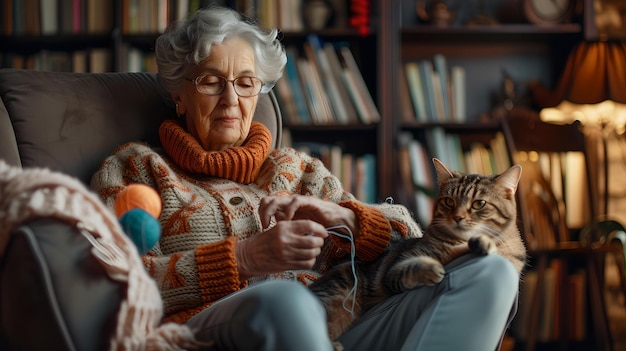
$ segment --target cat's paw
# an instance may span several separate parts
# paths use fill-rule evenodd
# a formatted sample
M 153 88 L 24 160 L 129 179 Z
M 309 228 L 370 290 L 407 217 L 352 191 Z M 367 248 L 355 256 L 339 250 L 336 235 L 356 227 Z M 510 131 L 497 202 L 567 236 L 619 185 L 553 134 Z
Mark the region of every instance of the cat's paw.
M 430 257 L 424 256 L 416 257 L 407 262 L 408 266 L 406 267 L 402 276 L 402 287 L 407 290 L 414 288 L 420 285 L 424 285 L 431 286 L 440 282 L 443 278 L 445 274 L 445 270 L 442 264 L 438 261 Z
M 343 345 L 339 342 L 338 341 L 334 341 L 333 344 L 334 351 L 343 351 L 344 349 Z
M 491 238 L 486 235 L 478 235 L 480 236 L 475 236 L 469 239 L 468 244 L 470 251 L 481 255 L 485 255 L 495 253 L 497 249 L 496 244 Z

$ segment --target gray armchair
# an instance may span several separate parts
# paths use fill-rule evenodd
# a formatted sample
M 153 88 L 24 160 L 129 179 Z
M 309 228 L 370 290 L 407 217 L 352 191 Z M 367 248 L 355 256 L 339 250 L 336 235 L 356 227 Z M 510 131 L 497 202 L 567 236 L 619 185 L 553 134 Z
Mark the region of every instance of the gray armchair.
M 159 147 L 157 130 L 163 120 L 175 116 L 174 106 L 168 95 L 158 84 L 155 74 L 145 73 L 68 73 L 7 69 L 0 69 L 0 158 L 12 165 L 24 167 L 43 167 L 72 176 L 87 184 L 100 163 L 119 146 L 129 141 L 143 141 Z M 125 286 L 110 279 L 90 254 L 90 245 L 72 225 L 53 218 L 38 218 L 22 225 L 12 232 L 6 248 L 0 258 L 0 349 L 9 351 L 28 350 L 107 350 L 109 338 L 113 330 L 119 305 L 125 293 Z M 261 95 L 254 119 L 266 124 L 274 137 L 274 148 L 281 144 L 281 115 L 274 96 L 270 93 Z

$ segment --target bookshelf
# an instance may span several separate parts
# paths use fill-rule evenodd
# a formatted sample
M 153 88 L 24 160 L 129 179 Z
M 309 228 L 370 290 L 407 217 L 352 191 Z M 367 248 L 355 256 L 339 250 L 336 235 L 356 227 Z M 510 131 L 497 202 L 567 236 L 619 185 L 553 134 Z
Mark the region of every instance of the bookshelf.
M 417 200 L 415 195 L 433 190 L 416 183 L 406 165 L 409 158 L 406 139 L 415 139 L 426 148 L 426 160 L 434 156 L 428 142 L 429 137 L 434 131 L 440 135 L 457 135 L 462 150 L 467 150 L 475 143 L 481 143 L 489 149 L 494 136 L 504 131 L 499 120 L 507 115 L 506 103 L 536 111 L 531 100 L 526 98 L 525 84 L 536 79 L 551 88 L 560 75 L 571 49 L 584 38 L 583 12 L 578 12 L 570 23 L 541 26 L 530 24 L 522 19 L 508 20 L 501 18 L 496 10 L 490 12 L 489 6 L 522 4 L 521 1 L 446 2 L 453 10 L 458 20 L 446 27 L 438 27 L 420 21 L 415 10 L 415 1 L 395 0 L 380 3 L 380 21 L 379 58 L 377 94 L 382 120 L 380 141 L 388 145 L 388 155 L 393 155 L 390 161 L 392 173 L 387 179 L 393 188 L 387 190 L 397 196 L 396 202 L 406 203 L 419 218 L 430 214 L 419 207 L 428 207 L 425 200 Z M 426 113 L 426 118 L 418 120 L 406 78 L 406 63 L 428 61 L 434 69 L 436 55 L 444 55 L 449 71 L 454 66 L 463 67 L 465 75 L 465 112 L 460 122 L 453 114 L 452 120 L 433 118 L 432 113 Z M 570 301 L 563 301 L 563 286 L 577 292 L 572 298 L 581 310 L 590 317 L 590 307 L 598 304 L 600 300 L 587 290 L 588 278 L 580 273 L 580 268 L 588 268 L 587 256 L 569 255 L 550 262 L 546 268 L 555 277 L 554 293 L 546 292 L 546 297 L 552 297 L 555 305 L 563 306 Z M 548 309 L 543 317 L 548 320 L 538 332 L 541 337 L 536 349 L 587 349 L 599 343 L 610 344 L 610 338 L 597 331 L 592 323 L 584 324 L 579 314 L 575 314 L 574 332 L 568 336 L 551 334 L 545 325 L 563 316 Z M 497 26 L 485 25 L 465 26 L 463 20 L 479 14 L 477 2 L 486 7 L 479 9 L 502 21 Z M 538 268 L 537 259 L 531 252 L 529 271 L 531 282 Z M 516 329 L 515 349 L 528 348 L 523 336 Z M 508 102 L 504 86 L 512 81 L 514 85 L 512 101 Z M 579 0 L 581 10 L 590 1 Z M 522 309 L 516 318 L 527 312 Z M 522 297 L 521 304 L 528 304 Z
M 425 136 L 432 128 L 442 128 L 449 133 L 456 134 L 463 139 L 463 149 L 478 141 L 489 147 L 492 137 L 501 131 L 498 120 L 505 115 L 504 103 L 506 98 L 503 87 L 507 79 L 515 84 L 513 106 L 529 105 L 525 97 L 525 84 L 536 78 L 547 86 L 552 86 L 560 74 L 571 47 L 583 37 L 582 25 L 577 22 L 548 26 L 539 26 L 526 23 L 522 20 L 496 25 L 476 25 L 468 26 L 455 22 L 446 27 L 437 27 L 418 20 L 414 1 L 397 0 L 381 3 L 381 32 L 386 38 L 380 41 L 381 51 L 389 53 L 380 59 L 378 93 L 379 108 L 383 116 L 395 116 L 386 121 L 384 139 L 391 144 L 390 154 L 397 154 L 398 145 L 394 141 L 399 132 L 409 132 L 426 144 Z M 425 66 L 432 72 L 438 73 L 441 62 L 451 82 L 457 68 L 461 73 L 461 89 L 456 91 L 451 85 L 447 92 L 460 91 L 464 99 L 458 103 L 463 112 L 455 111 L 458 106 L 453 106 L 441 117 L 425 103 L 426 116 L 419 115 L 415 106 L 414 85 L 407 81 L 407 69 L 408 65 Z M 464 5 L 458 7 L 457 17 L 469 18 L 477 13 L 476 5 Z M 390 190 L 395 194 L 404 194 L 407 187 L 396 183 L 396 189 Z M 395 158 L 391 168 L 398 171 L 401 165 Z M 497 18 L 499 14 L 494 9 L 493 16 Z M 426 83 L 422 82 L 422 90 L 426 90 Z M 423 97 L 428 101 L 425 91 Z M 491 6 L 498 6 L 492 2 Z

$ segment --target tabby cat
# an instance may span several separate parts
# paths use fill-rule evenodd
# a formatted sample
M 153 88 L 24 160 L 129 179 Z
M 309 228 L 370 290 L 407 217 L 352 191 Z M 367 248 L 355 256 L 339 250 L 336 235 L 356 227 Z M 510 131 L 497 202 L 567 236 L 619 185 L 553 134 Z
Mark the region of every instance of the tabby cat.
M 433 285 L 441 281 L 445 275 L 444 265 L 468 250 L 480 254 L 497 253 L 510 260 L 520 273 L 526 261 L 526 251 L 516 224 L 517 212 L 515 193 L 521 174 L 521 166 L 515 165 L 499 175 L 467 175 L 449 170 L 439 159 L 433 159 L 440 191 L 435 202 L 431 224 L 426 229 L 422 238 L 402 238 L 398 233 L 394 234 L 388 248 L 377 260 L 368 263 L 356 260 L 353 273 L 351 262 L 346 262 L 336 266 L 309 286 L 322 301 L 327 312 L 329 335 L 333 341 L 340 335 L 366 310 L 390 296 L 423 285 Z M 354 273 L 358 277 L 355 295 L 345 300 L 354 287 Z

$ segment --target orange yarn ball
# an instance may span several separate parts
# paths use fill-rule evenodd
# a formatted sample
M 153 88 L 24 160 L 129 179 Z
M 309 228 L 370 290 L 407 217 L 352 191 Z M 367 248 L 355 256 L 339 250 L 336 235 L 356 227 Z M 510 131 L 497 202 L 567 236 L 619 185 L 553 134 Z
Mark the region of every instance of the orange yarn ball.
M 138 208 L 142 209 L 157 219 L 160 215 L 162 210 L 162 202 L 158 193 L 150 186 L 142 184 L 132 184 L 128 186 L 117 195 L 114 205 L 115 213 L 118 218 L 131 209 Z

